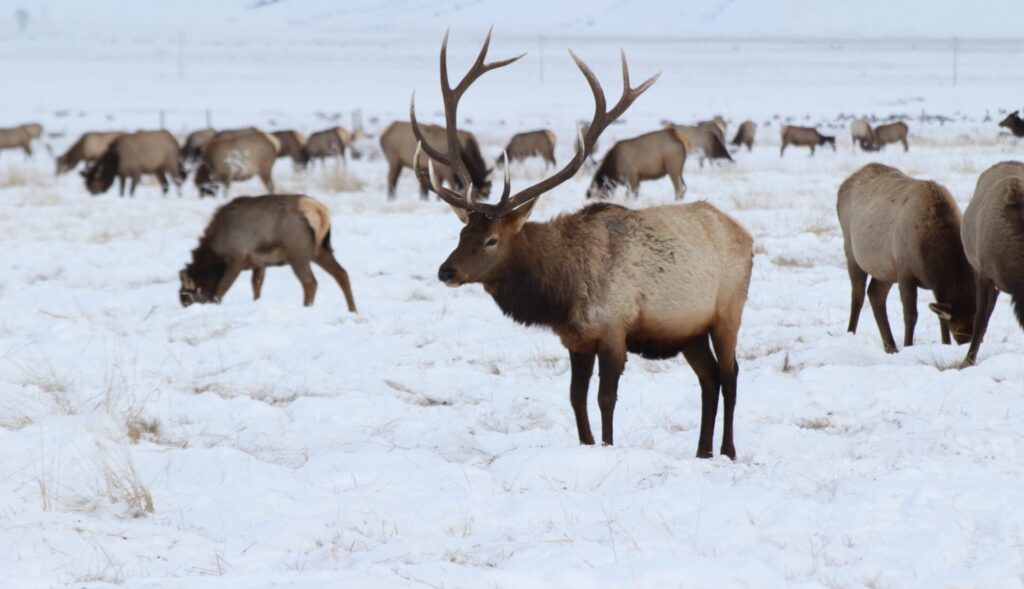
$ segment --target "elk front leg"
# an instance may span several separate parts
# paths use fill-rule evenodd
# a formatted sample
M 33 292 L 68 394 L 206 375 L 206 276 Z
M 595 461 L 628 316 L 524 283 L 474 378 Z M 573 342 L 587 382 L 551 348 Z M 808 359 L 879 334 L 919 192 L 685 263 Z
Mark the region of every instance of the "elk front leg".
M 941 343 L 945 345 L 950 345 L 951 343 L 950 331 L 948 323 L 946 320 L 939 318 L 940 325 L 940 329 Z
M 976 275 L 976 311 L 974 320 L 972 337 L 968 353 L 962 363 L 961 368 L 974 365 L 978 351 L 982 342 L 999 293 L 992 281 Z
M 872 278 L 868 287 L 868 296 L 877 325 L 882 338 L 884 348 L 887 353 L 896 353 L 897 349 L 888 320 L 887 314 L 886 303 L 887 296 L 892 287 L 892 283 L 880 281 L 876 278 Z
M 602 422 L 602 441 L 604 445 L 613 445 L 613 417 L 617 396 L 618 383 L 625 364 L 625 342 L 615 342 L 598 352 L 599 378 L 598 403 L 601 412 Z
M 589 385 L 592 375 L 596 357 L 594 353 L 578 353 L 570 351 L 571 378 L 570 391 L 570 401 L 575 417 L 580 444 L 585 445 L 594 445 L 594 440 L 590 426 L 587 408 L 587 402 Z
M 125 193 L 125 188 L 126 180 L 124 176 L 120 176 L 118 177 L 119 185 L 119 195 L 120 197 L 124 197 Z
M 253 297 L 254 301 L 259 299 L 261 295 L 261 291 L 265 275 L 265 268 L 261 267 L 257 267 L 252 270 L 251 285 L 252 283 Z
M 227 291 L 228 291 L 243 269 L 243 263 L 239 260 L 232 260 L 227 262 L 227 266 L 224 274 L 218 283 L 212 301 L 215 303 L 220 303 Z
M 135 191 L 139 182 L 142 177 L 138 174 L 133 174 L 131 177 L 131 182 L 129 192 L 129 197 L 134 197 Z
M 913 336 L 918 317 L 917 304 L 917 288 L 915 284 L 907 279 L 901 279 L 898 285 L 901 301 L 903 307 L 904 325 L 905 329 L 904 342 L 905 347 L 913 345 Z
M 389 163 L 389 168 L 387 176 L 387 181 L 388 199 L 393 200 L 396 195 L 396 188 L 399 175 L 402 170 L 402 165 L 395 163 Z
M 684 356 L 696 375 L 700 384 L 702 401 L 701 406 L 702 414 L 697 453 L 697 458 L 711 458 L 713 454 L 713 438 L 718 405 L 719 391 L 721 382 L 718 364 L 711 352 L 707 336 L 696 339 L 683 349 Z

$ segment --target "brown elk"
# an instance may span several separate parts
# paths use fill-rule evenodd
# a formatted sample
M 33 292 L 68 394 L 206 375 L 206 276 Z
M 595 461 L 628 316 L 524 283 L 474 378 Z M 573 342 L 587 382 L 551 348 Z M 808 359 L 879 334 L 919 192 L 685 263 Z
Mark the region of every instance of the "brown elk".
M 258 175 L 268 192 L 273 192 L 272 169 L 281 145 L 274 136 L 259 130 L 248 131 L 216 137 L 207 144 L 203 152 L 202 163 L 196 172 L 194 180 L 201 196 L 215 196 L 222 185 L 226 196 L 233 181 L 243 181 Z
M 130 177 L 131 183 L 129 194 L 133 196 L 142 175 L 155 175 L 161 185 L 162 191 L 165 195 L 169 188 L 168 175 L 173 180 L 180 193 L 180 187 L 185 178 L 185 172 L 181 158 L 178 144 L 173 135 L 163 129 L 156 131 L 141 131 L 116 137 L 103 155 L 81 173 L 85 179 L 86 187 L 91 194 L 96 195 L 107 191 L 112 186 L 115 176 L 119 181 L 119 194 L 124 197 L 125 179 Z
M 304 147 L 306 143 L 304 136 L 301 132 L 294 130 L 284 130 L 271 133 L 280 143 L 280 149 L 277 157 L 291 157 L 294 166 L 299 167 L 305 166 L 307 162 Z
M 311 134 L 303 147 L 302 156 L 303 163 L 307 164 L 317 160 L 323 161 L 329 158 L 344 158 L 346 150 L 351 150 L 352 137 L 348 130 L 341 127 L 334 127 Z
M 123 132 L 116 132 L 86 132 L 62 155 L 56 157 L 56 171 L 57 175 L 65 173 L 76 167 L 82 161 L 88 166 L 103 156 L 114 140 L 123 135 Z
M 849 332 L 855 333 L 866 290 L 886 352 L 894 354 L 897 350 L 887 317 L 886 300 L 893 283 L 898 284 L 904 317 L 904 346 L 912 345 L 917 316 L 917 288 L 933 290 L 937 302 L 928 306 L 939 316 L 942 342 L 950 344 L 950 329 L 958 344 L 970 341 L 975 306 L 974 279 L 960 240 L 960 210 L 948 190 L 935 182 L 914 179 L 891 167 L 879 164 L 868 164 L 849 176 L 838 189 L 837 212 L 844 239 L 844 248 L 852 290 Z
M 964 213 L 961 234 L 966 256 L 974 272 L 976 284 L 976 307 L 971 344 L 962 366 L 974 364 L 999 293 L 1004 292 L 1010 295 L 1017 322 L 1024 328 L 1024 262 L 1019 254 L 1024 250 L 1024 164 L 1017 162 L 1002 162 L 981 173 L 973 196 Z
M 19 127 L 0 129 L 0 152 L 6 149 L 21 149 L 27 157 L 32 155 L 31 143 L 32 139 L 30 132 L 20 125 Z
M 810 156 L 814 155 L 816 146 L 829 144 L 835 152 L 835 137 L 823 135 L 813 128 L 784 125 L 780 130 L 781 140 L 780 157 L 783 156 L 785 148 L 789 145 L 804 146 L 810 148 Z
M 409 122 L 395 121 L 388 126 L 380 136 L 380 144 L 389 168 L 387 178 L 389 198 L 394 198 L 399 175 L 405 166 L 415 170 L 413 157 L 417 146 L 417 139 Z M 475 136 L 469 132 L 460 130 L 458 136 L 460 141 L 462 160 L 468 171 L 476 192 L 483 196 L 489 195 L 491 183 L 488 179 L 492 169 L 487 168 Z M 445 141 L 445 127 L 423 124 L 419 129 L 431 145 L 442 146 Z M 461 190 L 465 189 L 458 176 L 445 166 L 435 164 L 435 172 L 443 183 Z M 423 174 L 416 174 L 420 181 L 420 195 L 423 199 L 427 198 L 429 183 L 422 182 Z M 420 171 L 426 171 L 426 161 L 417 163 Z
M 905 152 L 909 150 L 908 138 L 908 125 L 901 121 L 879 126 L 874 130 L 875 141 L 874 139 L 874 145 L 876 149 L 880 149 L 890 143 L 894 143 L 898 142 L 902 144 Z
M 557 138 L 551 130 L 537 130 L 514 134 L 505 148 L 504 153 L 510 162 L 522 161 L 530 157 L 539 156 L 549 165 L 557 166 L 554 153 Z
M 188 163 L 200 161 L 206 145 L 217 135 L 217 131 L 211 128 L 206 128 L 191 132 L 186 138 L 181 147 L 181 156 L 184 162 Z
M 526 222 L 539 197 L 575 176 L 596 138 L 656 81 L 657 75 L 632 88 L 623 53 L 623 96 L 608 110 L 603 88 L 587 65 L 570 53 L 591 88 L 597 108 L 586 133 L 579 132 L 574 158 L 552 176 L 512 195 L 507 167 L 500 202 L 490 205 L 474 200 L 475 188 L 461 158 L 456 122 L 458 102 L 473 82 L 486 72 L 507 65 L 522 56 L 485 64 L 490 34 L 466 76 L 453 89 L 447 75 L 447 34 L 441 49 L 440 66 L 446 121 L 447 151 L 427 143 L 411 112 L 414 131 L 434 170 L 434 161 L 450 166 L 468 189 L 462 192 L 442 186 L 434 173 L 430 188 L 451 206 L 465 223 L 456 248 L 438 270 L 438 279 L 450 286 L 480 282 L 504 313 L 521 324 L 550 326 L 568 350 L 572 372 L 570 393 L 580 444 L 594 444 L 587 412 L 588 389 L 596 358 L 600 370 L 599 401 L 603 443 L 613 444 L 613 418 L 619 380 L 629 351 L 650 358 L 670 358 L 682 352 L 698 376 L 702 393 L 702 421 L 697 456 L 710 458 L 720 386 L 725 400 L 722 454 L 735 458 L 733 423 L 738 366 L 735 361 L 736 338 L 747 293 L 752 261 L 752 238 L 739 224 L 707 203 L 658 207 L 636 211 L 601 202 L 547 222 Z
M 748 120 L 743 122 L 739 127 L 735 136 L 730 144 L 737 147 L 743 145 L 747 147 L 748 152 L 752 150 L 752 146 L 754 142 L 757 127 L 756 123 Z
M 692 148 L 687 147 L 688 154 L 695 153 L 702 168 L 705 161 L 723 159 L 729 161 L 733 161 L 726 145 L 725 138 L 721 127 L 716 121 L 704 121 L 695 126 L 671 125 L 676 129 L 684 134 L 690 141 Z
M 217 210 L 191 255 L 192 260 L 179 274 L 181 285 L 178 299 L 186 307 L 193 303 L 220 302 L 242 270 L 252 270 L 253 300 L 259 300 L 266 267 L 289 264 L 303 286 L 305 307 L 313 304 L 317 285 L 310 266 L 311 261 L 324 269 L 337 281 L 345 297 L 349 311 L 356 312 L 348 274 L 334 257 L 330 239 L 330 214 L 326 206 L 311 197 L 300 195 L 270 195 L 255 197 L 238 197 Z
M 851 140 L 854 146 L 860 145 L 862 150 L 867 151 L 874 151 L 875 139 L 874 131 L 868 121 L 864 119 L 855 119 L 851 121 L 850 129 L 851 133 Z
M 997 126 L 1007 128 L 1015 137 L 1024 137 L 1024 120 L 1015 111 L 1007 115 Z
M 659 179 L 667 175 L 673 184 L 676 199 L 680 201 L 685 196 L 686 185 L 682 175 L 687 154 L 692 147 L 690 140 L 679 128 L 670 127 L 647 133 L 634 138 L 616 142 L 606 154 L 594 175 L 591 185 L 587 192 L 587 198 L 606 198 L 617 185 L 625 184 L 634 199 L 638 197 L 639 185 L 641 181 Z

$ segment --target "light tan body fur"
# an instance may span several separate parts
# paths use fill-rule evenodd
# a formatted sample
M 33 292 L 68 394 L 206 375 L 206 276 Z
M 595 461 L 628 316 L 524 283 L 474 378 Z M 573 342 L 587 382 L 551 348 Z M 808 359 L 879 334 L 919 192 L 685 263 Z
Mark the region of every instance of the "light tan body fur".
M 874 130 L 875 142 L 876 148 L 881 148 L 888 144 L 897 142 L 902 144 L 905 152 L 909 150 L 908 138 L 908 126 L 903 122 L 898 122 L 879 126 Z
M 76 167 L 80 161 L 88 165 L 97 160 L 107 151 L 114 140 L 124 134 L 115 130 L 114 132 L 86 132 L 62 155 L 57 158 L 57 174 L 65 173 Z
M 393 199 L 398 178 L 403 168 L 413 168 L 417 142 L 409 122 L 395 120 L 380 134 L 380 143 L 383 154 L 389 167 L 387 179 L 389 196 Z M 473 181 L 479 192 L 486 181 L 487 169 L 479 169 L 483 164 L 482 159 L 473 166 L 468 152 L 475 150 L 479 155 L 479 149 L 474 136 L 470 132 L 459 130 L 458 136 L 461 147 L 464 151 L 463 158 L 471 175 L 476 175 Z M 420 123 L 420 127 L 428 144 L 439 148 L 445 144 L 446 138 L 444 127 Z M 454 187 L 457 183 L 456 177 L 449 167 L 435 161 L 434 167 L 436 174 L 443 184 Z M 429 158 L 425 156 L 420 158 L 419 169 L 427 170 Z M 421 198 L 425 198 L 429 187 L 421 182 L 420 187 Z
M 179 188 L 185 177 L 178 142 L 167 130 L 156 130 L 122 134 L 114 139 L 105 153 L 82 173 L 86 180 L 87 187 L 92 194 L 99 194 L 109 189 L 115 177 L 119 179 L 119 192 L 123 197 L 126 179 L 131 179 L 130 195 L 134 195 L 135 188 L 143 175 L 154 175 L 160 183 L 164 194 L 169 190 L 168 176 Z
M 273 192 L 272 169 L 281 143 L 270 134 L 258 130 L 246 133 L 234 134 L 213 139 L 206 147 L 203 153 L 202 164 L 196 173 L 195 182 L 202 196 L 214 196 L 219 186 L 223 186 L 226 195 L 232 182 L 247 180 L 258 175 L 268 192 Z
M 875 142 L 875 138 L 873 129 L 867 121 L 863 119 L 854 119 L 851 123 L 850 128 L 851 136 L 851 140 L 854 146 L 861 145 L 873 146 Z
M 691 139 L 676 127 L 667 127 L 637 137 L 616 142 L 603 159 L 587 193 L 588 197 L 606 197 L 615 186 L 624 183 L 635 199 L 638 195 L 639 185 L 641 181 L 658 179 L 667 175 L 672 182 L 677 199 L 682 199 L 685 193 L 686 187 L 683 177 L 683 170 L 688 151 L 692 146 Z
M 538 156 L 544 159 L 547 164 L 556 165 L 554 153 L 556 142 L 556 135 L 551 130 L 538 130 L 527 132 L 517 133 L 511 138 L 504 151 L 510 162 L 521 161 L 531 157 Z
M 0 151 L 11 149 L 21 149 L 27 157 L 32 155 L 31 145 L 32 135 L 23 127 L 15 127 L 13 128 L 0 129 Z
M 754 122 L 748 120 L 743 122 L 739 127 L 735 136 L 731 143 L 732 145 L 737 146 L 742 145 L 746 146 L 749 152 L 752 148 L 755 138 L 757 126 Z
M 726 146 L 725 137 L 721 126 L 715 121 L 704 121 L 695 126 L 679 125 L 673 125 L 674 128 L 681 132 L 689 139 L 688 154 L 696 154 L 702 168 L 705 160 L 724 159 L 731 161 L 731 157 Z
M 28 132 L 31 138 L 35 139 L 41 137 L 43 130 L 42 125 L 37 123 L 30 123 L 19 126 Z
M 855 333 L 866 287 L 885 350 L 891 353 L 897 350 L 888 322 L 885 301 L 893 284 L 898 284 L 904 311 L 905 334 L 904 346 L 912 345 L 917 315 L 916 304 L 918 288 L 933 290 L 939 305 L 945 307 L 949 319 L 940 321 L 944 343 L 949 343 L 949 327 L 959 342 L 970 338 L 974 307 L 973 279 L 960 242 L 960 210 L 948 190 L 935 182 L 914 179 L 889 166 L 869 163 L 843 181 L 838 193 L 837 211 L 844 238 L 844 246 L 852 287 L 850 331 Z M 869 275 L 872 283 L 866 286 Z
M 830 144 L 835 151 L 835 146 L 834 137 L 823 135 L 813 128 L 785 125 L 780 128 L 781 143 L 780 152 L 781 158 L 787 146 L 792 145 L 801 146 L 810 148 L 810 156 L 814 155 L 816 147 L 820 145 Z
M 976 312 L 972 341 L 964 365 L 974 364 L 999 292 L 1010 294 L 1018 323 L 1024 328 L 1024 228 L 1024 162 L 1002 162 L 981 173 L 973 196 L 964 213 L 961 234 L 966 257 L 974 271 L 977 286 L 976 295 Z

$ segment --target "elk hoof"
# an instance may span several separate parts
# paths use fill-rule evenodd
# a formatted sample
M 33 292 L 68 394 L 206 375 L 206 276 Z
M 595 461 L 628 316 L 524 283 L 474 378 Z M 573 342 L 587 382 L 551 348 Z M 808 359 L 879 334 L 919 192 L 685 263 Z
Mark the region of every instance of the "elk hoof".
M 885 353 L 890 354 L 894 354 L 898 351 L 895 345 L 889 344 L 884 344 L 884 347 Z
M 975 358 L 968 355 L 962 362 L 957 369 L 962 370 L 975 365 Z
M 710 450 L 704 450 L 698 449 L 696 456 L 699 459 L 709 459 L 713 458 L 713 452 Z
M 721 454 L 729 458 L 734 461 L 736 460 L 736 452 L 733 446 L 726 447 L 724 445 L 721 449 Z

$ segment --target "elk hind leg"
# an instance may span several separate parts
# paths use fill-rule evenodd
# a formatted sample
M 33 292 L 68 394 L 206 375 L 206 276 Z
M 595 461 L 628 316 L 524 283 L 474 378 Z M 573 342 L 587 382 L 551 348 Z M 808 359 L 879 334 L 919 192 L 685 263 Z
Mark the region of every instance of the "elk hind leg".
M 570 401 L 575 417 L 580 445 L 594 445 L 594 438 L 590 426 L 587 408 L 587 400 L 590 381 L 592 377 L 596 356 L 593 352 L 585 353 L 570 352 L 571 377 L 570 390 Z
M 395 197 L 397 183 L 399 175 L 402 170 L 402 164 L 389 162 L 389 166 L 387 180 L 388 199 L 394 199 Z
M 602 441 L 604 445 L 613 445 L 613 417 L 617 396 L 618 383 L 626 361 L 625 341 L 615 341 L 606 344 L 598 351 L 599 381 L 598 400 L 602 421 Z
M 357 312 L 347 271 L 339 264 L 331 251 L 322 246 L 320 251 L 314 259 L 315 263 L 329 273 L 339 285 L 345 297 L 349 311 L 354 313 Z
M 251 285 L 252 283 L 253 297 L 254 301 L 259 299 L 261 295 L 261 291 L 265 275 L 265 267 L 257 267 L 252 270 Z
M 290 258 L 288 262 L 296 276 L 302 285 L 304 294 L 303 306 L 311 306 L 314 301 L 317 287 L 317 283 L 310 266 L 309 260 L 305 259 Z
M 976 310 L 971 341 L 968 353 L 962 363 L 961 368 L 973 365 L 975 361 L 983 339 L 999 293 L 991 280 L 981 277 L 976 272 Z
M 893 283 L 881 281 L 876 278 L 872 278 L 869 284 L 867 292 L 868 296 L 884 346 L 886 353 L 895 353 L 897 349 L 891 330 L 888 319 L 886 305 L 886 300 Z
M 683 354 L 691 368 L 697 376 L 701 389 L 701 425 L 696 456 L 700 458 L 711 458 L 713 454 L 713 438 L 718 405 L 719 390 L 721 382 L 718 364 L 710 349 L 708 336 L 704 335 L 690 342 L 683 350 Z
M 848 271 L 851 283 L 851 307 L 848 328 L 848 333 L 856 333 L 860 315 L 863 307 L 867 285 L 867 273 L 859 267 L 853 259 L 848 246 L 847 249 L 847 261 Z
M 737 393 L 739 365 L 735 355 L 740 312 L 731 313 L 712 330 L 711 338 L 719 370 L 723 402 L 723 432 L 721 448 L 721 454 L 735 460 L 736 456 L 733 433 L 733 422 Z M 731 316 L 735 316 L 735 320 L 731 320 Z

